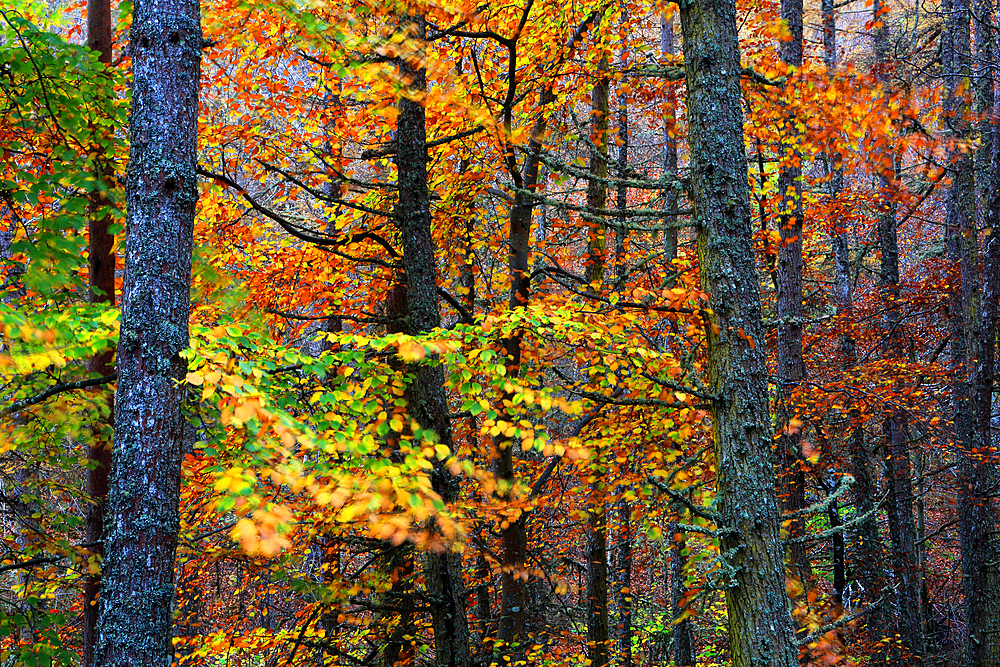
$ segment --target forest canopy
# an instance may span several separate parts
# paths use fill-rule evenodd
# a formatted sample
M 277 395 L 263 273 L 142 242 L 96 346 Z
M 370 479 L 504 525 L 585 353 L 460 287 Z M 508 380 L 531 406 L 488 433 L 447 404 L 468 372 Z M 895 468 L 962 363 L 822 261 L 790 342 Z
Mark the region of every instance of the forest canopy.
M 553 665 L 576 666 L 1000 665 L 1000 559 L 994 375 L 1000 272 L 1000 170 L 996 8 L 991 0 L 772 0 L 431 2 L 423 0 L 132 0 L 7 0 L 0 20 L 0 665 L 341 667 Z

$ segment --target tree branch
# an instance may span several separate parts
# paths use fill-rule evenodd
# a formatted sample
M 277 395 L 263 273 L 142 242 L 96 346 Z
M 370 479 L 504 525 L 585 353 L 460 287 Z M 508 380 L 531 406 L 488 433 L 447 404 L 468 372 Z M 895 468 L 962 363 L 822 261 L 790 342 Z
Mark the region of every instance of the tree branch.
M 106 376 L 67 383 L 55 385 L 37 395 L 16 402 L 4 409 L 0 411 L 0 417 L 6 417 L 13 413 L 42 402 L 48 398 L 59 393 L 97 386 L 109 383 L 114 381 L 118 378 L 116 374 L 112 374 Z

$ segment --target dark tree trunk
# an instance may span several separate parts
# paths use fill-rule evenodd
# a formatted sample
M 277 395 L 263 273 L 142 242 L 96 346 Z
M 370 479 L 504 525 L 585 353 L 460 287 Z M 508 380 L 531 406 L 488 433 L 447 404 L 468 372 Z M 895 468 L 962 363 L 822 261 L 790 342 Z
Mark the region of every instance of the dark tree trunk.
M 104 396 L 108 406 L 108 413 L 95 419 L 93 438 L 88 449 L 88 456 L 95 465 L 87 473 L 87 492 L 93 503 L 88 509 L 86 520 L 86 542 L 97 556 L 103 555 L 104 524 L 111 460 L 111 445 L 101 429 L 113 430 L 114 421 L 113 391 L 104 390 Z M 110 201 L 104 192 L 97 189 L 88 202 L 89 270 L 90 300 L 95 303 L 115 304 L 115 268 L 114 237 L 109 231 L 111 220 Z M 89 0 L 87 46 L 98 53 L 98 60 L 108 67 L 112 61 L 112 20 L 109 0 Z M 84 583 L 83 610 L 83 667 L 92 667 L 97 638 L 97 623 L 99 614 L 98 597 L 101 586 L 101 574 L 87 574 Z M 101 378 L 114 372 L 114 349 L 110 349 L 90 359 L 88 370 Z M 113 174 L 113 166 L 104 158 L 105 150 L 95 145 L 95 178 L 106 186 Z
M 779 219 L 781 240 L 777 255 L 777 311 L 778 315 L 777 348 L 777 366 L 779 379 L 777 422 L 780 433 L 778 441 L 779 464 L 781 469 L 782 505 L 785 512 L 794 512 L 805 508 L 805 472 L 802 466 L 800 451 L 801 429 L 792 424 L 796 411 L 791 402 L 793 392 L 805 376 L 803 349 L 802 303 L 803 299 L 803 264 L 802 251 L 803 213 L 801 197 L 801 167 L 785 164 L 779 173 L 778 190 L 782 195 Z M 781 0 L 781 15 L 790 30 L 791 38 L 780 43 L 780 55 L 783 62 L 797 73 L 802 68 L 803 48 L 803 0 Z M 792 542 L 788 551 L 793 574 L 807 586 L 811 575 L 808 543 Z M 805 529 L 805 517 L 789 519 L 788 529 L 791 539 L 802 537 Z M 786 122 L 786 131 L 791 141 L 797 144 L 796 120 L 790 117 Z M 794 149 L 784 159 L 791 158 L 796 164 L 800 158 L 798 149 Z
M 607 667 L 609 659 L 607 541 L 607 514 L 605 508 L 605 492 L 602 473 L 591 472 L 597 478 L 593 484 L 588 524 L 587 545 L 587 558 L 588 562 L 587 577 L 587 662 L 592 667 Z M 603 465 L 599 460 L 595 465 Z
M 992 430 L 993 393 L 996 375 L 995 365 L 998 306 L 1000 299 L 1000 204 L 1000 141 L 994 128 L 991 144 L 991 172 L 982 175 L 989 184 L 985 226 L 992 231 L 986 238 L 982 281 L 983 295 L 980 322 L 974 341 L 978 352 L 976 360 L 974 390 L 977 441 L 980 445 L 980 456 L 975 459 L 968 457 L 962 463 L 960 492 L 963 496 L 959 507 L 962 536 L 963 583 L 968 582 L 965 593 L 969 637 L 966 660 L 968 666 L 997 667 L 1000 663 L 1000 574 L 996 564 L 1000 554 L 996 492 L 998 477 L 996 470 L 997 456 L 991 449 L 995 441 Z
M 200 62 L 203 41 L 198 0 L 136 1 L 129 42 L 133 68 L 130 150 L 127 185 L 126 265 L 122 301 L 123 309 L 118 355 L 115 437 L 104 546 L 105 552 L 98 641 L 93 664 L 110 667 L 169 664 L 173 653 L 171 643 L 171 605 L 173 598 L 180 480 L 185 364 L 180 354 L 187 347 L 194 217 L 197 199 L 196 167 Z
M 544 87 L 540 93 L 539 114 L 532 126 L 526 157 L 520 170 L 516 169 L 513 157 L 514 146 L 507 147 L 511 157 L 508 161 L 509 174 L 517 186 L 509 219 L 508 242 L 508 262 L 511 284 L 508 304 L 511 309 L 528 304 L 531 292 L 529 262 L 531 221 L 535 202 L 523 192 L 537 190 L 540 186 L 539 176 L 541 163 L 539 158 L 547 128 L 545 109 L 555 101 L 556 95 L 552 87 Z M 524 568 L 527 547 L 526 516 L 522 514 L 520 518 L 501 528 L 502 551 L 501 558 L 501 604 L 498 637 L 508 645 L 522 638 L 525 626 L 525 608 L 527 601 L 524 582 L 520 575 Z M 513 489 L 515 483 L 512 442 L 499 435 L 492 442 L 497 453 L 494 465 L 496 478 L 504 483 L 506 488 Z M 507 373 L 510 378 L 519 377 L 521 368 L 521 338 L 519 333 L 504 340 Z M 569 57 L 585 34 L 604 13 L 599 10 L 591 14 L 574 32 L 568 44 Z
M 400 101 L 396 139 L 397 149 L 398 193 L 395 216 L 401 232 L 407 301 L 407 321 L 410 334 L 416 335 L 432 331 L 441 325 L 437 289 L 437 275 L 428 188 L 425 109 L 407 94 L 421 95 L 427 87 L 424 69 L 412 69 L 404 58 L 399 66 L 401 79 L 409 82 L 409 87 Z M 452 667 L 465 667 L 471 663 L 466 606 L 466 592 L 459 554 L 449 549 L 441 553 L 431 552 L 426 555 L 425 578 L 428 592 L 432 599 L 431 613 L 434 636 L 436 664 Z M 454 451 L 443 367 L 420 364 L 412 368 L 415 378 L 410 388 L 410 415 L 422 429 L 430 429 L 437 441 Z M 432 471 L 432 486 L 447 504 L 456 502 L 458 494 L 457 479 L 439 462 Z M 415 18 L 414 22 L 418 39 L 424 36 L 423 18 Z
M 669 109 L 666 113 L 663 125 L 663 160 L 664 178 L 677 180 L 678 176 L 678 149 L 675 131 L 677 102 L 674 90 L 670 89 L 667 96 L 667 102 Z M 664 252 L 667 263 L 678 257 L 678 209 L 679 191 L 675 186 L 664 192 L 665 201 L 664 212 Z M 675 56 L 676 50 L 674 34 L 674 20 L 672 16 L 668 19 L 661 17 L 660 30 L 660 43 L 662 56 Z
M 609 124 L 609 81 L 603 74 L 595 84 L 591 94 L 591 140 L 593 144 L 590 149 L 589 172 L 593 177 L 588 181 L 587 198 L 587 205 L 595 219 L 587 221 L 588 239 L 588 253 L 585 259 L 586 269 L 586 280 L 591 289 L 600 291 L 605 272 L 606 236 L 606 227 L 603 221 L 597 220 L 596 210 L 605 210 L 607 201 L 608 153 L 607 143 Z M 607 70 L 607 59 L 603 57 L 599 66 L 601 74 Z
M 693 667 L 696 663 L 692 625 L 691 619 L 685 615 L 682 620 L 678 620 L 685 614 L 686 610 L 683 606 L 684 595 L 686 590 L 684 579 L 686 542 L 681 534 L 682 539 L 672 541 L 671 552 L 669 600 L 670 616 L 673 622 L 673 638 L 671 651 L 674 664 L 678 667 Z
M 619 584 L 615 593 L 618 621 L 616 625 L 617 632 L 618 653 L 620 657 L 620 664 L 631 667 L 632 661 L 632 578 L 633 563 L 632 544 L 633 540 L 632 509 L 631 503 L 624 499 L 617 502 L 620 534 L 617 549 L 616 578 Z
M 759 287 L 751 243 L 751 220 L 741 101 L 741 72 L 735 2 L 731 0 L 708 0 L 680 5 L 686 78 L 692 190 L 698 234 L 698 251 L 702 290 L 709 292 L 712 312 L 707 328 L 709 385 L 713 394 L 712 425 L 717 473 L 717 520 L 730 583 L 726 590 L 730 644 L 734 667 L 790 667 L 797 664 L 798 654 L 786 594 L 771 443 L 771 426 Z
M 624 212 L 627 206 L 627 199 L 628 189 L 624 182 L 627 176 L 628 169 L 629 147 L 628 109 L 624 98 L 624 94 L 619 86 L 618 95 L 618 138 L 619 150 L 617 160 L 616 169 L 618 176 L 622 181 L 617 185 L 616 200 L 617 207 L 621 212 L 618 218 L 618 226 L 616 231 L 615 268 L 615 277 L 619 280 L 625 276 L 627 270 L 625 264 L 625 241 L 628 235 L 627 218 Z M 619 24 L 622 31 L 626 30 L 628 16 L 627 9 L 623 9 Z M 625 48 L 621 53 L 620 66 L 623 71 L 628 67 Z

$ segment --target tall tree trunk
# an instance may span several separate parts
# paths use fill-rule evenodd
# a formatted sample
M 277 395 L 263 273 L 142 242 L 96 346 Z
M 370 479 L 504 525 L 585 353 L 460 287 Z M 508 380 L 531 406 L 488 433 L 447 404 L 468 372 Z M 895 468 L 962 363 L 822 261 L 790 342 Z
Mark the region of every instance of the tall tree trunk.
M 589 172 L 594 178 L 589 179 L 587 194 L 587 205 L 595 219 L 587 222 L 588 240 L 588 252 L 586 260 L 586 280 L 591 289 L 600 290 L 600 286 L 594 283 L 603 283 L 605 271 L 606 237 L 606 225 L 596 219 L 598 215 L 594 210 L 605 209 L 607 201 L 608 153 L 607 143 L 609 124 L 609 81 L 605 74 L 607 67 L 607 59 L 602 57 L 599 67 L 599 79 L 595 84 L 591 94 L 591 140 L 593 144 L 590 150 Z
M 632 666 L 632 582 L 633 562 L 632 545 L 633 539 L 632 510 L 631 503 L 624 499 L 617 502 L 620 535 L 617 547 L 616 577 L 619 583 L 616 593 L 616 607 L 618 615 L 617 631 L 618 635 L 618 653 L 620 657 L 620 663 L 628 667 Z
M 778 316 L 777 347 L 778 393 L 779 463 L 781 470 L 783 510 L 793 513 L 805 507 L 805 472 L 802 467 L 800 451 L 801 429 L 791 421 L 795 418 L 795 407 L 791 403 L 793 392 L 805 377 L 803 350 L 802 302 L 803 298 L 803 266 L 802 249 L 803 219 L 801 178 L 800 153 L 797 148 L 798 136 L 795 117 L 786 119 L 786 133 L 794 148 L 782 158 L 792 163 L 782 165 L 778 180 L 778 190 L 782 198 L 779 215 L 781 239 L 777 255 L 777 310 Z M 779 44 L 781 60 L 793 71 L 791 81 L 795 80 L 802 66 L 803 52 L 803 0 L 781 0 L 781 16 L 788 26 L 791 38 Z M 808 556 L 809 548 L 805 542 L 795 542 L 788 548 L 792 573 L 808 586 L 811 569 Z M 805 530 L 805 516 L 789 521 L 789 533 L 792 538 L 802 537 Z M 794 88 L 789 84 L 785 93 L 794 94 Z
M 615 592 L 618 621 L 615 625 L 617 636 L 618 652 L 621 666 L 632 667 L 632 597 L 631 590 L 632 568 L 632 540 L 631 503 L 623 497 L 617 503 L 620 535 L 616 552 L 616 579 L 619 584 Z M 617 207 L 620 211 L 616 236 L 616 279 L 620 281 L 626 275 L 625 246 L 627 217 L 624 212 L 627 206 L 628 189 L 624 182 L 627 177 L 629 153 L 629 135 L 628 112 L 623 89 L 618 87 L 618 136 L 619 150 L 616 168 L 620 182 L 617 187 Z M 623 9 L 620 21 L 621 29 L 626 30 L 628 16 L 627 9 Z M 627 66 L 627 51 L 623 47 L 619 64 L 624 71 Z
M 587 625 L 587 664 L 593 667 L 607 667 L 609 659 L 607 540 L 607 530 L 608 526 L 605 497 L 604 470 L 591 470 L 593 478 L 588 524 L 587 545 L 587 609 L 586 613 Z M 592 465 L 601 469 L 605 464 L 598 458 Z
M 115 304 L 115 273 L 116 257 L 113 249 L 114 237 L 109 232 L 111 220 L 110 201 L 103 190 L 95 190 L 88 203 L 89 261 L 90 302 Z M 88 509 L 86 520 L 86 542 L 96 555 L 103 555 L 104 522 L 111 462 L 111 444 L 101 432 L 102 428 L 112 431 L 114 423 L 113 391 L 103 390 L 108 407 L 107 416 L 96 417 L 93 438 L 88 449 L 88 457 L 94 463 L 87 476 L 87 492 L 93 503 Z M 99 61 L 109 68 L 112 61 L 112 25 L 110 0 L 88 0 L 88 47 L 97 52 Z M 98 600 L 101 584 L 101 574 L 87 574 L 84 584 L 83 609 L 83 667 L 92 667 L 95 647 L 97 643 Z M 99 377 L 113 374 L 115 349 L 111 348 L 91 359 L 87 369 Z M 104 157 L 105 151 L 99 145 L 94 147 L 95 159 L 95 178 L 103 185 L 108 183 L 113 173 L 113 165 Z
M 691 618 L 685 614 L 686 610 L 683 606 L 684 595 L 686 590 L 684 579 L 686 543 L 681 532 L 676 534 L 682 538 L 672 540 L 671 551 L 669 601 L 670 617 L 673 623 L 673 638 L 671 651 L 674 664 L 678 667 L 693 667 L 696 662 Z
M 116 397 L 115 438 L 104 547 L 105 555 L 95 664 L 108 667 L 169 664 L 171 660 L 171 605 L 174 593 L 175 557 L 179 519 L 180 462 L 184 423 L 182 412 L 186 364 L 179 354 L 187 347 L 194 217 L 197 199 L 197 157 L 198 99 L 202 37 L 198 0 L 139 0 L 135 3 L 129 44 L 133 73 L 127 194 L 126 258 Z
M 607 543 L 608 523 L 606 504 L 606 463 L 599 452 L 591 463 L 591 492 L 587 539 L 587 659 L 590 667 L 607 667 L 609 660 Z M 592 91 L 591 138 L 593 145 L 591 149 L 589 172 L 594 177 L 588 182 L 587 203 L 592 212 L 606 208 L 607 199 L 609 104 L 609 81 L 603 74 L 607 68 L 607 58 L 602 58 L 599 66 L 601 74 Z M 588 290 L 599 293 L 602 289 L 605 272 L 605 224 L 591 220 L 588 224 L 588 253 L 586 275 Z
M 968 666 L 997 667 L 1000 663 L 1000 574 L 996 564 L 1000 554 L 996 492 L 998 477 L 996 470 L 997 456 L 991 449 L 995 441 L 992 430 L 993 393 L 996 375 L 996 344 L 998 309 L 1000 298 L 1000 225 L 1000 139 L 994 128 L 991 143 L 990 173 L 984 175 L 989 182 L 986 227 L 991 230 L 986 240 L 983 273 L 983 297 L 978 330 L 974 339 L 977 350 L 974 389 L 977 441 L 980 446 L 980 456 L 963 461 L 960 481 L 962 498 L 959 509 L 962 534 L 963 583 L 970 580 L 972 591 L 966 590 L 966 609 L 969 635 L 966 662 Z M 996 121 L 997 114 L 993 109 L 992 120 Z
M 676 180 L 678 176 L 678 160 L 677 141 L 675 132 L 677 100 L 675 91 L 670 89 L 667 96 L 668 110 L 665 115 L 663 126 L 663 178 Z M 664 207 L 665 214 L 664 219 L 664 251 L 667 262 L 676 259 L 678 255 L 678 208 L 679 192 L 676 186 L 664 191 L 665 200 Z M 676 54 L 676 48 L 672 15 L 669 19 L 661 16 L 660 29 L 660 46 L 662 56 L 672 56 Z
M 911 485 L 907 419 L 902 411 L 893 409 L 883 422 L 883 438 L 889 490 L 888 499 L 888 521 L 893 553 L 893 569 L 896 580 L 896 600 L 899 617 L 898 635 L 909 664 L 918 665 L 922 663 L 923 643 L 920 600 L 921 578 L 916 568 L 916 531 L 913 510 L 913 497 Z M 892 192 L 897 182 L 898 159 L 894 150 L 887 156 L 892 166 L 882 168 L 879 174 L 883 201 L 877 227 L 880 256 L 878 284 L 885 310 L 884 325 L 889 333 L 884 355 L 888 358 L 900 358 L 904 355 L 899 298 L 899 257 L 895 199 Z M 883 86 L 887 86 L 892 64 L 889 60 L 889 32 L 883 0 L 875 0 L 872 19 L 878 24 L 874 37 L 875 73 Z M 901 656 L 894 655 L 893 659 L 898 662 Z
M 617 185 L 616 200 L 617 207 L 621 212 L 618 217 L 618 226 L 616 232 L 615 271 L 615 278 L 620 280 L 626 273 L 625 258 L 625 240 L 628 235 L 626 210 L 628 189 L 624 182 L 627 176 L 629 153 L 629 139 L 628 110 L 621 85 L 618 90 L 618 152 L 616 170 L 621 182 Z M 628 13 L 627 8 L 622 10 L 619 25 L 623 33 L 627 28 Z M 627 70 L 627 50 L 623 47 L 621 52 L 620 65 L 622 71 Z
M 977 112 L 983 115 L 983 139 L 975 167 L 985 206 L 987 235 L 982 275 L 977 275 L 975 224 L 969 209 L 974 210 L 973 175 L 959 181 L 962 166 L 972 171 L 971 159 L 963 154 L 956 168 L 959 172 L 953 180 L 953 192 L 960 183 L 969 188 L 969 192 L 955 193 L 948 203 L 959 210 L 953 215 L 949 207 L 949 223 L 957 226 L 961 280 L 962 332 L 971 357 L 965 360 L 966 370 L 958 408 L 967 400 L 968 408 L 955 416 L 957 436 L 969 438 L 959 466 L 959 521 L 968 640 L 966 658 L 967 666 L 1000 666 L 1000 577 L 996 565 L 1000 552 L 997 542 L 996 457 L 993 451 L 992 415 L 998 299 L 1000 295 L 1000 242 L 995 225 L 1000 224 L 1000 151 L 995 126 L 994 85 L 989 76 L 995 67 L 993 7 L 991 1 L 976 2 L 977 81 L 972 82 L 972 61 L 968 46 L 968 4 L 953 0 L 953 14 L 949 16 L 950 47 L 954 54 L 950 69 L 959 78 L 955 93 L 967 93 L 960 101 L 967 113 L 972 108 L 968 96 L 975 90 Z M 982 283 L 982 310 L 976 311 L 977 287 Z M 957 25 L 960 11 L 965 13 L 964 22 L 952 28 L 952 19 Z M 968 131 L 967 123 L 956 124 L 956 130 Z M 968 221 L 961 217 L 968 212 Z
M 984 213 L 990 204 L 992 195 L 991 187 L 992 181 L 989 175 L 991 166 L 993 131 L 993 117 L 995 86 L 993 79 L 996 73 L 997 43 L 994 0 L 973 0 L 974 4 L 973 12 L 974 40 L 976 51 L 975 63 L 976 75 L 974 84 L 975 94 L 975 114 L 979 119 L 980 146 L 975 155 L 975 180 L 980 205 Z
M 400 65 L 400 78 L 410 84 L 400 100 L 396 140 L 397 150 L 398 194 L 394 217 L 401 232 L 407 301 L 407 319 L 410 335 L 420 335 L 440 327 L 435 246 L 432 234 L 427 171 L 426 124 L 425 111 L 420 101 L 426 89 L 426 73 L 423 68 L 415 69 L 403 58 Z M 443 553 L 431 552 L 426 555 L 425 581 L 433 602 L 430 606 L 434 636 L 436 664 L 452 667 L 465 667 L 471 663 L 466 606 L 466 592 L 459 553 L 447 548 Z M 422 429 L 429 429 L 440 443 L 454 451 L 443 367 L 420 364 L 411 368 L 415 378 L 410 388 L 410 415 Z M 458 500 L 457 479 L 438 461 L 432 471 L 432 486 L 447 504 Z M 408 21 L 418 39 L 424 39 L 424 18 L 418 17 Z
M 508 146 L 509 155 L 508 166 L 512 180 L 519 189 L 515 192 L 509 218 L 508 241 L 508 263 L 511 282 L 508 305 L 511 309 L 528 304 L 531 292 L 529 264 L 531 223 L 534 201 L 524 193 L 538 189 L 541 162 L 539 158 L 547 128 L 545 109 L 556 100 L 555 89 L 550 85 L 543 88 L 540 94 L 539 114 L 532 126 L 528 144 L 528 151 L 521 168 L 516 170 L 513 158 L 514 146 Z M 521 639 L 525 629 L 525 607 L 527 601 L 524 582 L 521 576 L 525 563 L 527 543 L 526 530 L 526 515 L 522 514 L 520 518 L 501 528 L 502 551 L 501 558 L 501 605 L 498 637 L 508 645 Z M 494 438 L 493 442 L 496 458 L 494 463 L 495 475 L 505 488 L 513 490 L 515 482 L 512 443 L 501 435 Z M 515 378 L 521 374 L 521 335 L 517 332 L 503 341 L 508 377 Z M 600 8 L 587 17 L 575 30 L 567 46 L 567 58 L 571 56 L 585 34 L 603 15 L 604 10 Z
M 771 442 L 771 427 L 759 284 L 753 257 L 746 153 L 744 147 L 737 18 L 734 0 L 708 0 L 682 4 L 680 9 L 686 77 L 692 189 L 698 235 L 698 254 L 702 289 L 709 294 L 712 313 L 707 324 L 709 382 L 713 394 L 712 425 L 717 473 L 716 500 L 721 553 L 725 554 L 730 585 L 726 589 L 730 643 L 734 667 L 790 667 L 797 664 L 798 653 L 787 603 Z

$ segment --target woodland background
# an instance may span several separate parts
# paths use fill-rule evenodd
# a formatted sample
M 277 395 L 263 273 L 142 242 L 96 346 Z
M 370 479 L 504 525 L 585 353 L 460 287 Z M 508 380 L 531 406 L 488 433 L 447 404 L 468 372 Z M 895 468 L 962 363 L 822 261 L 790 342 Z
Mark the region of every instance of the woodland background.
M 153 664 L 109 655 L 117 634 L 148 638 L 181 665 L 584 665 L 1000 664 L 1000 585 L 993 371 L 1000 249 L 992 234 L 1000 209 L 996 128 L 997 27 L 994 1 L 737 0 L 553 2 L 203 0 L 171 0 L 60 5 L 14 0 L 0 10 L 0 655 L 3 665 Z M 121 386 L 161 362 L 162 415 Z M 150 335 L 167 351 L 126 368 L 123 355 Z M 131 297 L 152 303 L 137 329 L 117 307 Z M 190 162 L 176 183 L 156 150 Z M 156 137 L 190 126 L 189 144 L 156 144 Z M 118 603 L 147 599 L 159 622 Z M 138 552 L 151 525 L 163 550 Z M 139 571 L 126 587 L 115 568 L 134 561 Z M 725 171 L 728 191 L 705 188 Z

